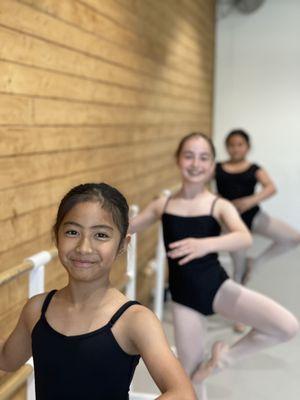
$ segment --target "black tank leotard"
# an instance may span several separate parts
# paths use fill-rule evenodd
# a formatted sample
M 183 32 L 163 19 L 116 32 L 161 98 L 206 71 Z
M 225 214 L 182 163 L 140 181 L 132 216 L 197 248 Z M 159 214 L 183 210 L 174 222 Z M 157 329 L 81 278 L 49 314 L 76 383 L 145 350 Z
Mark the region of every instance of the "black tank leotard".
M 256 171 L 260 169 L 259 165 L 253 164 L 246 170 L 242 172 L 238 173 L 230 173 L 224 170 L 221 163 L 217 163 L 215 176 L 218 193 L 223 197 L 229 200 L 232 200 L 247 196 L 253 195 L 257 181 L 256 175 Z M 255 216 L 259 210 L 259 206 L 255 206 L 240 215 L 241 217 L 250 230 L 251 229 L 253 220 Z
M 211 253 L 199 258 L 195 259 L 182 266 L 178 264 L 178 259 L 174 259 L 168 258 L 169 274 L 169 286 L 171 295 L 173 301 L 189 307 L 205 315 L 209 315 L 214 314 L 213 307 L 213 300 L 218 290 L 223 283 L 229 277 L 219 262 L 217 253 Z M 197 238 L 203 238 L 216 236 L 220 235 L 221 228 L 218 222 L 212 215 L 215 199 L 212 206 L 210 215 L 192 216 L 182 216 L 171 214 L 164 212 L 162 215 L 163 233 L 165 246 L 167 252 L 169 249 L 169 244 L 176 241 L 190 237 Z
M 73 336 L 66 336 L 53 329 L 48 323 L 45 314 L 52 297 L 56 291 L 54 290 L 48 294 L 44 302 L 40 318 L 32 331 L 32 351 L 34 363 L 36 394 L 36 400 L 128 400 L 129 387 L 140 356 L 136 355 L 130 355 L 123 351 L 117 342 L 111 330 L 114 324 L 126 309 L 137 302 L 131 301 L 124 304 L 114 315 L 106 325 L 92 332 Z

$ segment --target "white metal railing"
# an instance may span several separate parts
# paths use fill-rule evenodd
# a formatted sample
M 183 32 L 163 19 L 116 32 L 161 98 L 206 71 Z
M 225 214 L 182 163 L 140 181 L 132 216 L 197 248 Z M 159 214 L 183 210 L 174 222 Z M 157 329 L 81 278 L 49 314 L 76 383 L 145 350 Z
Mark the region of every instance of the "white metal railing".
M 48 251 L 42 251 L 26 259 L 20 264 L 0 274 L 0 286 L 16 278 L 21 275 L 29 272 L 29 281 L 28 298 L 40 293 L 44 292 L 45 272 L 45 265 L 57 257 L 57 250 L 54 248 Z M 32 358 L 23 366 L 9 379 L 5 383 L 0 385 L 0 400 L 5 400 L 11 397 L 19 387 L 23 385 L 27 381 L 27 400 L 35 400 L 35 389 L 33 369 L 33 361 Z M 115 285 L 120 289 L 125 289 L 127 297 L 133 300 L 136 298 L 136 278 L 137 264 L 136 260 L 137 248 L 137 241 L 136 234 L 133 234 L 127 254 L 126 273 L 122 280 Z M 130 392 L 130 400 L 146 400 L 155 399 L 158 395 L 143 393 Z M 135 204 L 130 207 L 131 216 L 133 217 L 137 215 L 139 209 Z
M 159 395 L 160 394 L 150 394 L 134 392 L 130 392 L 130 400 L 152 400 L 156 399 Z
M 137 236 L 138 235 L 134 234 L 131 237 L 131 241 L 128 247 L 127 256 L 127 274 L 129 278 L 129 281 L 126 287 L 126 294 L 128 298 L 135 299 L 136 297 L 136 285 L 137 263 Z M 130 215 L 131 217 L 135 217 L 138 213 L 140 208 L 136 205 L 131 205 L 130 210 Z
M 166 255 L 163 237 L 163 232 L 162 225 L 160 222 L 158 230 L 158 238 L 156 250 L 156 257 L 154 262 L 156 274 L 156 280 L 154 300 L 154 310 L 158 318 L 161 320 L 163 319 L 164 294 L 165 282 L 165 269 Z M 161 194 L 168 197 L 171 195 L 171 190 L 165 189 Z

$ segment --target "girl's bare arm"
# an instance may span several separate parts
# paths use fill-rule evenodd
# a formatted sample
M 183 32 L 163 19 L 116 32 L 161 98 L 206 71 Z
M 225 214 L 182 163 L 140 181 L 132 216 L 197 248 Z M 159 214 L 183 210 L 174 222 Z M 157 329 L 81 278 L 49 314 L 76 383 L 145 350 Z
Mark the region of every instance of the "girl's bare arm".
M 130 220 L 129 228 L 129 232 L 131 234 L 145 230 L 160 219 L 166 201 L 166 197 L 161 197 L 156 199 L 151 202 L 135 217 Z
M 0 340 L 0 369 L 9 372 L 15 371 L 23 365 L 31 356 L 31 332 L 32 328 L 39 317 L 39 313 L 44 295 L 38 295 L 28 301 L 24 306 L 16 326 L 15 328 L 6 340 Z
M 140 354 L 149 372 L 160 390 L 162 394 L 156 400 L 197 400 L 191 383 L 180 364 L 172 352 L 167 341 L 160 322 L 152 312 L 144 307 L 139 307 L 138 311 L 131 314 L 130 335 L 136 351 Z

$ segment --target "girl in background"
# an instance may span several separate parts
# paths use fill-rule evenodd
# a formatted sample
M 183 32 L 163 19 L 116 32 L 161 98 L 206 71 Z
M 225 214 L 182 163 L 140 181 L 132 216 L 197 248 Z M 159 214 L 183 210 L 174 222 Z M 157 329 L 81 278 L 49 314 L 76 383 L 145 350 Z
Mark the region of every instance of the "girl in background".
M 238 282 L 244 284 L 248 281 L 250 276 L 259 266 L 275 257 L 284 253 L 296 247 L 300 242 L 300 233 L 284 222 L 271 216 L 260 209 L 260 203 L 274 195 L 276 191 L 275 185 L 265 169 L 248 161 L 247 156 L 251 147 L 249 135 L 242 130 L 232 130 L 225 139 L 226 148 L 230 158 L 226 161 L 217 163 L 215 175 L 218 192 L 221 196 L 231 201 L 235 206 L 239 212 L 243 221 L 253 233 L 258 234 L 271 240 L 271 244 L 264 251 L 254 258 L 247 257 L 246 249 L 241 249 L 231 252 L 234 269 L 234 279 Z M 261 189 L 255 193 L 255 188 L 258 182 L 261 186 Z
M 176 154 L 176 158 L 182 181 L 181 188 L 167 199 L 163 197 L 154 200 L 137 216 L 130 221 L 130 233 L 138 232 L 148 228 L 152 224 L 161 219 L 162 223 L 169 268 L 169 285 L 172 298 L 172 306 L 176 345 L 179 359 L 195 386 L 198 395 L 203 400 L 207 398 L 203 381 L 211 374 L 233 364 L 240 359 L 255 353 L 269 346 L 291 339 L 298 330 L 298 322 L 290 312 L 269 298 L 246 288 L 230 279 L 218 261 L 217 252 L 222 251 L 236 251 L 250 246 L 252 241 L 250 234 L 235 208 L 229 201 L 217 197 L 205 187 L 214 173 L 215 161 L 215 151 L 212 142 L 202 133 L 193 133 L 184 137 L 179 144 Z M 252 326 L 252 330 L 229 347 L 222 342 L 216 342 L 212 347 L 210 359 L 205 360 L 205 316 L 217 313 L 226 318 Z M 228 233 L 220 235 L 221 223 L 227 227 Z

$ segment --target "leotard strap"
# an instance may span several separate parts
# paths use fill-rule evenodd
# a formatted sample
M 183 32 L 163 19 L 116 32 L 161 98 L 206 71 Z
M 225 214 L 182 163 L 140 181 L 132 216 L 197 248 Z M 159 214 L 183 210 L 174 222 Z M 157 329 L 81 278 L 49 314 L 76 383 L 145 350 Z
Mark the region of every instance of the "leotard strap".
M 213 201 L 211 207 L 210 211 L 210 215 L 213 215 L 215 205 L 217 201 L 220 197 L 218 196 L 216 196 Z

